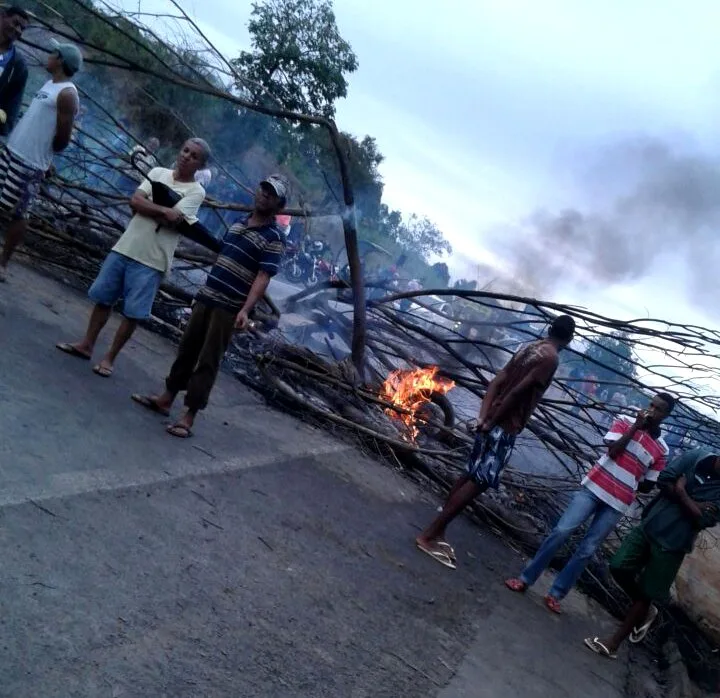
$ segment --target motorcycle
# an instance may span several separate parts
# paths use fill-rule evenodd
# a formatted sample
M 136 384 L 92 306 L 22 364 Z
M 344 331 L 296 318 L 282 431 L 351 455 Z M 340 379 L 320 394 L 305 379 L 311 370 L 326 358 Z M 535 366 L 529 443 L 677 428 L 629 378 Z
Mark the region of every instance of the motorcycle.
M 281 266 L 283 273 L 288 281 L 292 283 L 301 283 L 303 279 L 304 274 L 300 259 L 301 251 L 300 246 L 295 244 L 289 243 L 286 248 L 285 254 Z
M 301 246 L 288 246 L 282 268 L 288 280 L 294 283 L 303 283 L 307 286 L 312 286 L 325 279 L 331 278 L 334 273 L 334 266 L 323 260 L 323 254 L 326 249 L 326 245 L 323 241 L 306 239 Z

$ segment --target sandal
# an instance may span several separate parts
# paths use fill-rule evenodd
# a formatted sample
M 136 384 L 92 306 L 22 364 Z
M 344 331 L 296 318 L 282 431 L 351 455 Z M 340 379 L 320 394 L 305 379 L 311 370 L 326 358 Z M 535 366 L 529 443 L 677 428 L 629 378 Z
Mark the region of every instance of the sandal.
M 593 638 L 585 638 L 584 642 L 585 646 L 596 654 L 611 659 L 617 659 L 617 654 L 612 652 L 600 641 L 598 637 Z
M 629 641 L 634 644 L 638 644 L 644 640 L 650 628 L 656 619 L 659 613 L 658 609 L 655 605 L 651 605 L 644 623 L 639 627 L 633 629 L 629 637 Z
M 528 588 L 528 584 L 522 580 L 518 578 L 513 578 L 505 580 L 505 586 L 509 589 L 514 592 L 520 593 L 524 593 Z
M 552 612 L 556 614 L 561 614 L 562 611 L 559 600 L 549 595 L 544 598 L 545 606 Z
M 184 425 L 180 424 L 175 424 L 170 426 L 166 429 L 167 433 L 178 438 L 186 439 L 193 436 L 192 430 L 188 427 Z
M 98 364 L 93 367 L 93 372 L 97 375 L 102 377 L 107 378 L 111 377 L 113 373 L 113 369 Z
M 447 556 L 454 562 L 457 562 L 457 558 L 454 549 L 450 544 L 445 541 L 436 542 L 437 547 L 442 548 L 446 551 Z
M 156 400 L 152 397 L 140 394 L 132 394 L 131 399 L 142 406 L 151 411 L 166 417 L 170 415 L 169 409 L 163 407 L 158 404 Z
M 417 548 L 441 564 L 453 570 L 458 569 L 455 563 L 447 553 L 442 550 L 437 549 L 433 549 L 424 545 L 422 545 L 416 541 Z
M 71 344 L 66 342 L 62 342 L 57 344 L 56 343 L 56 348 L 61 351 L 69 355 L 89 361 L 91 359 L 91 355 L 84 353 Z

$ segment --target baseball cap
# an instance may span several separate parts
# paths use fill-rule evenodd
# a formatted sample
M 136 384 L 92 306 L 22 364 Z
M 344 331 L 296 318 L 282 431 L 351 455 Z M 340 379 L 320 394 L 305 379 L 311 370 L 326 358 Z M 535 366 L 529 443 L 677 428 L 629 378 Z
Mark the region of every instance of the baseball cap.
M 70 43 L 61 43 L 54 39 L 50 41 L 52 49 L 58 53 L 65 65 L 67 71 L 72 75 L 78 72 L 83 67 L 83 57 L 78 47 Z
M 265 179 L 260 183 L 268 184 L 274 191 L 277 196 L 281 198 L 287 199 L 288 195 L 289 185 L 286 179 L 282 175 L 276 174 L 272 174 Z

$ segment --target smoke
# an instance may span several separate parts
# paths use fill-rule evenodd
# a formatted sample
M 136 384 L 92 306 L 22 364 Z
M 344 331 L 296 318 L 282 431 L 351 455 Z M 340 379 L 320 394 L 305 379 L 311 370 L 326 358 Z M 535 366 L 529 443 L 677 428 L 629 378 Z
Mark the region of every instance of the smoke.
M 591 170 L 591 195 L 598 203 L 590 210 L 567 209 L 557 213 L 538 211 L 520 224 L 499 230 L 495 240 L 517 278 L 539 295 L 547 295 L 559 286 L 574 285 L 597 287 L 637 281 L 665 262 L 670 269 L 686 266 L 687 290 L 690 299 L 718 311 L 713 302 L 720 289 L 720 274 L 718 269 L 720 221 L 720 159 L 681 151 L 661 141 L 644 139 L 620 144 L 599 156 Z

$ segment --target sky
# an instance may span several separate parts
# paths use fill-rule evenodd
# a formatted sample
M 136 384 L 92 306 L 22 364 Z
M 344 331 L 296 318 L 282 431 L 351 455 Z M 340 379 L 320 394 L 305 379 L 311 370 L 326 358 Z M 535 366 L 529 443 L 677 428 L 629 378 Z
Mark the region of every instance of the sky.
M 509 275 L 519 271 L 512 250 L 532 249 L 530 265 L 547 271 L 539 296 L 578 305 L 620 318 L 651 316 L 714 326 L 720 318 L 713 302 L 720 290 L 714 267 L 713 224 L 720 221 L 720 80 L 719 5 L 708 1 L 576 0 L 445 0 L 334 0 L 338 27 L 358 55 L 359 69 L 349 77 L 349 96 L 336 105 L 338 127 L 359 136 L 373 135 L 386 159 L 380 169 L 385 183 L 384 203 L 407 214 L 427 215 L 438 224 L 455 249 L 449 264 L 454 275 L 474 278 L 478 264 L 492 264 Z M 179 0 L 222 53 L 232 57 L 248 45 L 247 23 L 251 3 L 234 0 Z M 562 257 L 552 266 L 547 260 L 558 251 L 551 232 L 526 224 L 538 210 L 553 215 L 566 208 L 600 216 L 603 223 L 572 231 L 579 246 L 567 253 L 574 272 L 567 278 Z M 701 220 L 690 211 L 698 195 L 695 188 L 669 214 L 659 205 L 670 183 L 684 182 L 688 168 L 713 174 L 703 179 L 705 210 Z M 572 261 L 589 239 L 586 252 L 602 258 L 605 267 Z M 142 11 L 170 6 L 165 0 L 141 0 Z M 606 239 L 619 253 L 614 259 L 595 245 Z M 688 221 L 700 231 L 695 238 L 685 232 Z M 718 212 L 714 206 L 714 177 L 717 171 Z M 659 148 L 670 154 L 663 160 L 651 155 Z M 131 10 L 138 0 L 115 0 Z M 647 184 L 662 168 L 663 178 Z M 638 142 L 654 146 L 637 149 Z

